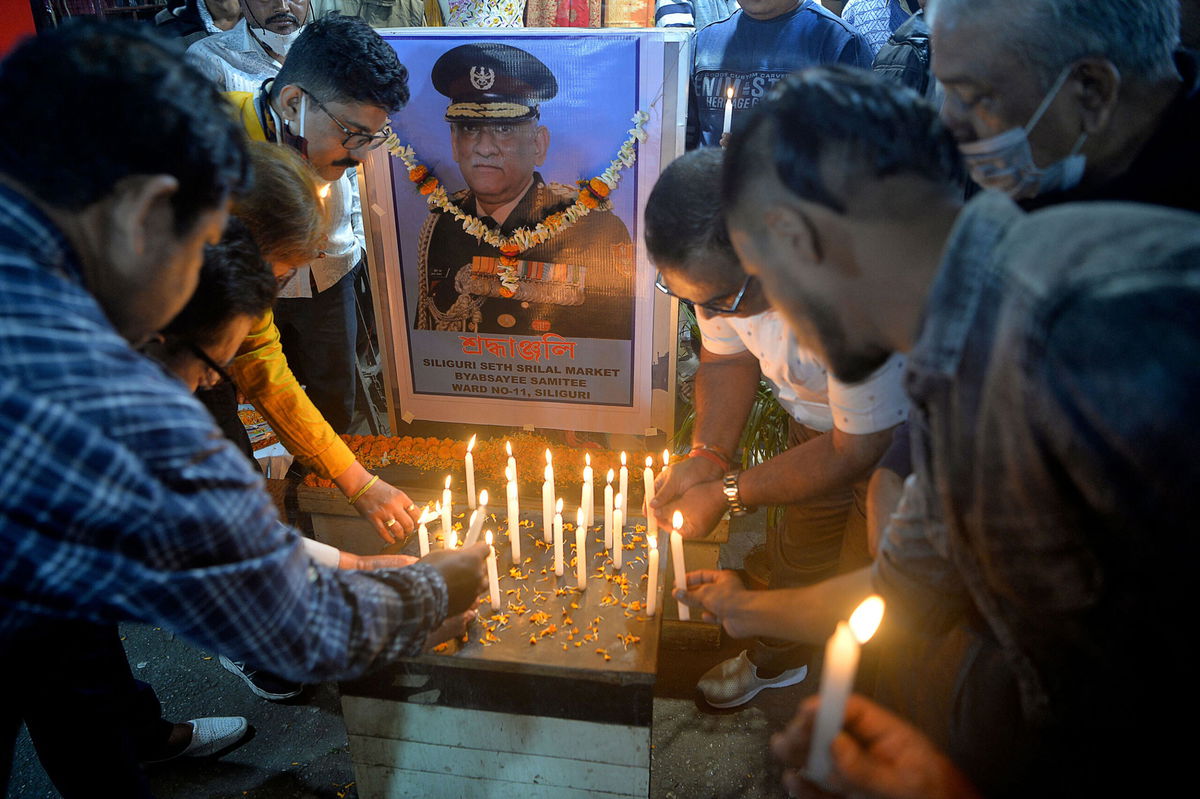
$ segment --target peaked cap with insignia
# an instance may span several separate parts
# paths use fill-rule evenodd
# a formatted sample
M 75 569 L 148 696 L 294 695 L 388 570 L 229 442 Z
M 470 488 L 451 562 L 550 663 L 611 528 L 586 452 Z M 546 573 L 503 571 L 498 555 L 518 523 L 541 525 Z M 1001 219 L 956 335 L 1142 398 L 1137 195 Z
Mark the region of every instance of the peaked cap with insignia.
M 556 96 L 558 87 L 555 76 L 543 62 L 528 52 L 508 45 L 495 43 L 473 43 L 456 47 L 441 55 L 432 69 L 431 78 L 434 89 L 451 99 L 444 118 L 450 122 L 514 122 L 537 118 L 539 104 Z

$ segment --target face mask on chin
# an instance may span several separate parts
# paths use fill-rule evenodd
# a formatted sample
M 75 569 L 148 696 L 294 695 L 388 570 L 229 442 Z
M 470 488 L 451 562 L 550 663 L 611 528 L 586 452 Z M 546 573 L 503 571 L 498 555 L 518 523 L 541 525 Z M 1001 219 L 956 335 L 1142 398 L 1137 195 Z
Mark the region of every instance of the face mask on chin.
M 1070 73 L 1070 66 L 1063 70 L 1026 126 L 1013 128 L 991 137 L 963 144 L 959 148 L 972 179 L 985 188 L 999 190 L 1016 199 L 1032 198 L 1049 192 L 1070 190 L 1081 182 L 1086 168 L 1086 157 L 1079 152 L 1087 138 L 1087 132 L 1081 133 L 1068 156 L 1041 169 L 1035 163 L 1028 137 L 1061 89 Z
M 271 51 L 279 55 L 286 56 L 291 47 L 303 29 L 303 25 L 286 34 L 280 34 L 265 28 L 253 26 L 252 31 L 256 38 Z

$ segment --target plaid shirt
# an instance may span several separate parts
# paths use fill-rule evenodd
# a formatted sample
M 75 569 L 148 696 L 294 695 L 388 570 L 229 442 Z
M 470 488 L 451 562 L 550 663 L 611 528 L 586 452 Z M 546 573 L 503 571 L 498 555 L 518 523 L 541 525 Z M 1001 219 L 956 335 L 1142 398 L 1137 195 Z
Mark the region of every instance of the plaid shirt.
M 17 194 L 0 185 L 0 483 L 0 640 L 44 618 L 67 618 L 109 622 L 131 618 L 168 627 L 197 644 L 298 681 L 353 678 L 378 665 L 420 652 L 425 636 L 445 618 L 449 593 L 439 573 L 428 565 L 370 572 L 336 571 L 312 564 L 296 532 L 281 525 L 256 473 L 180 383 L 129 347 L 82 284 L 80 265 L 69 244 L 46 217 Z

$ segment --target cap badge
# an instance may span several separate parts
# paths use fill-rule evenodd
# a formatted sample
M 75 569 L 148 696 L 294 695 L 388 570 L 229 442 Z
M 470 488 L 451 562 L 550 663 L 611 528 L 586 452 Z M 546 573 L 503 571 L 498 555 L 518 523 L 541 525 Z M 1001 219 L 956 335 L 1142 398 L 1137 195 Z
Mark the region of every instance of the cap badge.
M 495 70 L 485 67 L 470 67 L 470 78 L 472 86 L 477 90 L 484 91 L 491 89 L 495 81 Z

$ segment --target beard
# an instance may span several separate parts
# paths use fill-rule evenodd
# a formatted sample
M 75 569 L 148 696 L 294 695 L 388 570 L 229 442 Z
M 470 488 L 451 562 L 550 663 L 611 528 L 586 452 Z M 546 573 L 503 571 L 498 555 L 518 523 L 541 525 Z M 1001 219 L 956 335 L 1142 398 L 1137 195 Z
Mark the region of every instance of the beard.
M 816 352 L 821 354 L 827 368 L 841 382 L 851 384 L 861 382 L 869 377 L 887 361 L 893 352 L 881 347 L 864 344 L 855 349 L 848 342 L 844 327 L 830 307 L 822 302 L 805 296 L 802 300 L 803 310 L 799 316 L 793 312 L 788 313 L 789 320 L 796 332 L 798 340 L 805 343 Z

